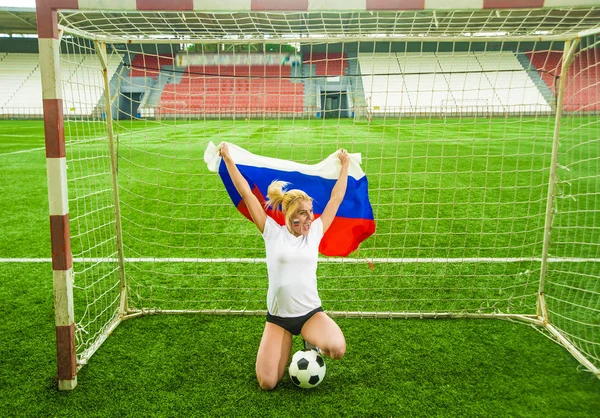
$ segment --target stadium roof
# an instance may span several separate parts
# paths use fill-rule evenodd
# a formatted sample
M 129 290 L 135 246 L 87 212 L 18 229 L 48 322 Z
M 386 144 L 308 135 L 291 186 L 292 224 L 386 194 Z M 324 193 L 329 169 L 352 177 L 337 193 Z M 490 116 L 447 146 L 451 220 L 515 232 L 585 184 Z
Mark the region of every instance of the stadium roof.
M 4 7 L 0 7 L 0 33 L 17 34 L 37 34 L 36 17 L 36 13 L 35 8 L 24 8 Z

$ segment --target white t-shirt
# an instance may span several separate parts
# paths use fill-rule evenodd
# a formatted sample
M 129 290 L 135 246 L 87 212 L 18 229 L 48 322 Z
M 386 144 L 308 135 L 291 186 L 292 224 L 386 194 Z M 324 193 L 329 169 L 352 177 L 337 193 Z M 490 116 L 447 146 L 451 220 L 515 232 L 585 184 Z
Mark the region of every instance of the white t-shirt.
M 285 225 L 281 226 L 274 221 L 271 217 L 267 216 L 262 236 L 265 242 L 268 278 L 267 309 L 271 315 L 283 317 L 295 317 L 304 315 L 321 306 L 321 302 L 317 290 L 317 280 L 316 276 L 319 244 L 323 236 L 323 226 L 320 218 L 312 222 L 308 234 L 297 237 L 290 233 Z

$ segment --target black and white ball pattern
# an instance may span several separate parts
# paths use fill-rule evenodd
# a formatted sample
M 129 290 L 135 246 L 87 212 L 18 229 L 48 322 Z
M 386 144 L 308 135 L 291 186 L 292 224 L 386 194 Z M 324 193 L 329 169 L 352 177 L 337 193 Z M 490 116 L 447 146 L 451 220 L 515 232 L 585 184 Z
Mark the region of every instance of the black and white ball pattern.
M 310 349 L 312 350 L 303 350 L 297 351 L 293 356 L 289 368 L 289 374 L 292 381 L 298 387 L 307 389 L 315 387 L 321 383 L 326 373 L 326 366 L 323 357 L 316 350 Z

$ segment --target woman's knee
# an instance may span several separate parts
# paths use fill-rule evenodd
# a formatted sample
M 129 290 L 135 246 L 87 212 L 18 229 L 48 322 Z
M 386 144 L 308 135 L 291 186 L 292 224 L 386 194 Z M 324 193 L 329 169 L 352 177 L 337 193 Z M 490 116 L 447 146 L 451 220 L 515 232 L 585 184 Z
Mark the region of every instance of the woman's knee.
M 346 344 L 344 340 L 334 342 L 330 345 L 329 345 L 325 351 L 331 358 L 337 360 L 341 359 L 345 355 L 346 349 Z
M 257 373 L 257 378 L 259 385 L 261 389 L 269 391 L 274 389 L 280 381 L 279 376 L 275 373 Z

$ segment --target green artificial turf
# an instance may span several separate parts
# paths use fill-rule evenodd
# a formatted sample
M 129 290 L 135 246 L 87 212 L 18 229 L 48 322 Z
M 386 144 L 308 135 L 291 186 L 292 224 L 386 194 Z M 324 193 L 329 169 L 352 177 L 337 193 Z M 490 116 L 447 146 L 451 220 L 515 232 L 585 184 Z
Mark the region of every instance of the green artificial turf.
M 119 177 L 126 257 L 187 258 L 265 257 L 256 228 L 239 215 L 224 192 L 218 175 L 207 172 L 202 156 L 208 142 L 231 141 L 256 153 L 313 164 L 341 147 L 362 154 L 378 231 L 349 258 L 361 261 L 353 264 L 320 263 L 320 291 L 325 309 L 345 311 L 511 313 L 535 314 L 541 264 L 536 261 L 481 263 L 375 263 L 373 270 L 366 261 L 373 258 L 537 257 L 541 255 L 553 125 L 550 118 L 376 120 L 371 124 L 348 121 L 292 120 L 123 122 L 118 127 Z M 261 392 L 254 376 L 254 361 L 264 322 L 262 317 L 183 315 L 148 316 L 123 322 L 79 372 L 77 389 L 71 393 L 57 392 L 51 264 L 14 261 L 0 264 L 0 358 L 4 359 L 0 374 L 0 412 L 1 416 L 536 416 L 593 417 L 600 409 L 600 380 L 583 370 L 567 351 L 526 325 L 494 320 L 444 320 L 336 319 L 346 334 L 349 349 L 343 361 L 329 361 L 325 382 L 313 391 L 297 390 L 286 376 L 275 392 Z M 50 249 L 43 127 L 41 121 L 1 121 L 0 130 L 1 219 L 0 258 L 50 258 Z M 131 262 L 126 263 L 131 308 L 184 309 L 265 309 L 266 283 L 264 264 Z M 75 257 L 112 257 L 116 254 L 110 170 L 103 124 L 80 122 L 66 122 L 72 244 Z M 552 256 L 598 257 L 598 147 L 596 121 L 566 120 L 567 131 L 561 141 L 560 202 L 554 225 Z M 598 263 L 550 264 L 548 280 L 550 307 L 584 324 L 597 322 Z M 118 306 L 116 262 L 76 262 L 76 319 L 86 332 L 97 332 Z M 599 343 L 597 327 L 573 327 L 592 353 Z M 82 289 L 107 275 L 87 292 Z
M 327 360 L 327 372 L 324 382 L 312 391 L 295 388 L 287 376 L 273 392 L 261 392 L 254 374 L 254 361 L 264 322 L 262 317 L 186 315 L 159 315 L 129 320 L 122 323 L 78 374 L 78 387 L 71 393 L 59 392 L 56 387 L 54 331 L 50 264 L 18 264 L 2 265 L 0 269 L 1 355 L 3 366 L 0 370 L 0 415 L 5 416 L 311 416 L 468 416 L 595 417 L 600 407 L 600 380 L 578 369 L 578 363 L 562 348 L 528 326 L 499 320 L 337 319 L 347 338 L 347 355 L 340 361 Z M 300 349 L 302 343 L 296 338 L 293 349 Z

